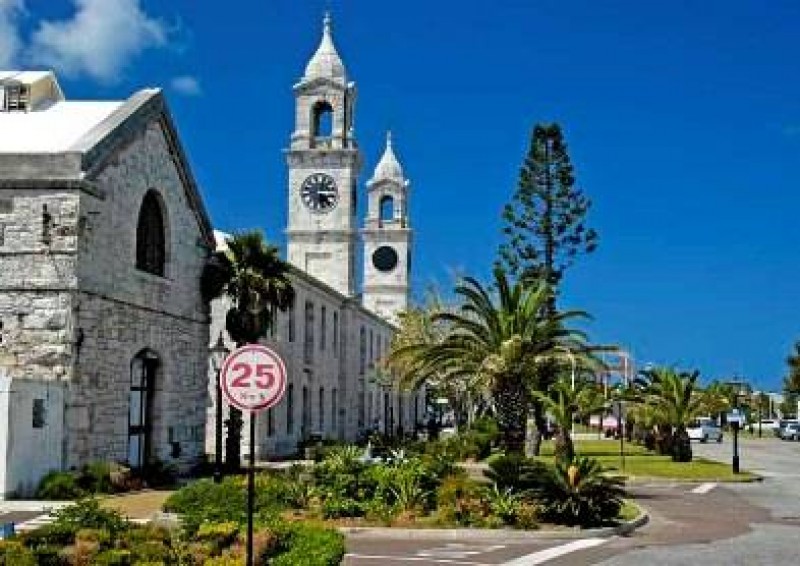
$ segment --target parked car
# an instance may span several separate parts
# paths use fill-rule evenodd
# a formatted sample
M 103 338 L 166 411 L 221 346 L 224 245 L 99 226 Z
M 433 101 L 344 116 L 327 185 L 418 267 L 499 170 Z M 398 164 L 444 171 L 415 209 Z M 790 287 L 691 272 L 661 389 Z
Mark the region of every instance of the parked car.
M 760 426 L 762 430 L 769 431 L 776 431 L 780 428 L 780 424 L 778 420 L 770 419 L 762 419 L 760 422 Z M 759 422 L 756 422 L 753 426 L 757 429 L 759 426 Z
M 779 435 L 781 439 L 786 440 L 791 440 L 795 441 L 800 440 L 800 423 L 787 423 L 785 427 L 781 428 Z
M 790 425 L 794 424 L 798 424 L 799 421 L 796 419 L 782 419 L 778 421 L 778 428 L 774 430 L 775 435 L 780 438 L 782 438 L 782 433 L 783 429 Z
M 686 429 L 691 440 L 699 441 L 704 443 L 711 440 L 720 443 L 723 441 L 723 434 L 721 429 L 713 419 L 707 417 L 698 419 Z

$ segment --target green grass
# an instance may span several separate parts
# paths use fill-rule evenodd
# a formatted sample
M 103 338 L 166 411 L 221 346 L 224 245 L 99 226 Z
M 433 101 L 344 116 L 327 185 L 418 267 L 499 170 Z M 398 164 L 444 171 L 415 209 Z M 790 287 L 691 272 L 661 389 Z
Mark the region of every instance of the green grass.
M 580 455 L 592 457 L 607 456 L 619 456 L 620 450 L 620 444 L 618 440 L 579 440 L 574 442 L 575 452 Z M 646 455 L 653 454 L 641 445 L 625 442 L 623 446 L 625 455 Z M 543 456 L 553 456 L 554 444 L 551 440 L 542 443 L 540 454 Z
M 624 500 L 623 506 L 620 510 L 619 517 L 618 517 L 620 521 L 631 521 L 635 519 L 639 516 L 642 511 L 640 507 L 637 504 L 630 500 Z
M 694 481 L 710 481 L 733 482 L 752 481 L 756 476 L 748 472 L 733 474 L 730 464 L 717 462 L 695 457 L 692 462 L 685 463 L 673 462 L 669 456 L 648 455 L 626 457 L 624 471 L 619 456 L 598 456 L 597 459 L 609 470 L 630 477 L 646 477 Z

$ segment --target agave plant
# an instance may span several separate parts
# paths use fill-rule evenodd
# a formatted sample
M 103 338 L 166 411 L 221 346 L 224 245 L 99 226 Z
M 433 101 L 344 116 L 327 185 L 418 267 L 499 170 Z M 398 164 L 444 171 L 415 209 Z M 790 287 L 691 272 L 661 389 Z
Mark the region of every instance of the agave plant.
M 521 496 L 513 492 L 512 488 L 508 488 L 501 490 L 496 483 L 487 492 L 487 498 L 492 514 L 502 520 L 504 524 L 511 525 L 515 523 L 517 515 L 521 502 Z
M 579 456 L 567 463 L 557 463 L 536 492 L 542 518 L 548 521 L 572 526 L 579 525 L 584 527 L 600 525 L 611 522 L 618 516 L 625 494 L 622 480 L 617 477 L 609 477 L 603 473 L 603 469 L 597 460 Z

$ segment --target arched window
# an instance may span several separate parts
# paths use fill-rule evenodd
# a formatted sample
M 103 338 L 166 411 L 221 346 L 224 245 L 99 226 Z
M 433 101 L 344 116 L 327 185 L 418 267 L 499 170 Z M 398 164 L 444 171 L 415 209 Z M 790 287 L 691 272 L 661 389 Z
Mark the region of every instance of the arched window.
M 294 433 L 294 384 L 288 384 L 286 392 L 286 433 L 290 435 Z
M 160 200 L 155 191 L 150 190 L 145 196 L 141 206 L 137 225 L 136 244 L 136 268 L 160 276 L 164 276 L 166 259 L 166 241 L 164 216 Z
M 331 394 L 331 425 L 334 437 L 338 437 L 338 390 L 334 388 Z
M 325 391 L 323 387 L 319 388 L 318 408 L 319 418 L 318 422 L 320 435 L 324 432 L 325 428 L 325 404 L 324 399 L 325 395 Z
M 153 399 L 155 392 L 155 381 L 159 363 L 158 355 L 149 350 L 143 350 L 131 361 L 131 375 L 129 395 L 128 450 L 128 464 L 135 469 L 142 469 L 149 463 L 152 447 L 152 433 Z
M 329 102 L 325 101 L 319 101 L 313 106 L 312 127 L 312 137 L 316 138 L 321 137 L 331 137 L 333 130 L 333 108 Z
M 394 220 L 394 201 L 393 197 L 387 195 L 380 198 L 380 222 L 388 222 Z

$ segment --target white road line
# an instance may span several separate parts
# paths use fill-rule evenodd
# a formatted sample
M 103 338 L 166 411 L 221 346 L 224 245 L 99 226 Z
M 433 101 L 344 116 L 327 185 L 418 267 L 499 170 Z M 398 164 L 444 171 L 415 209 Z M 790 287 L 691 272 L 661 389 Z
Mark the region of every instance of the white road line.
M 598 546 L 606 542 L 609 539 L 599 538 L 589 538 L 575 541 L 551 548 L 529 554 L 504 563 L 502 566 L 534 566 L 565 555 L 574 552 Z
M 432 562 L 444 564 L 451 564 L 465 566 L 489 566 L 482 563 L 449 559 L 434 558 L 390 555 L 369 555 L 348 553 L 344 556 L 347 558 L 375 560 L 382 560 L 392 562 L 398 562 L 402 563 L 413 562 Z
M 695 488 L 691 490 L 691 493 L 696 494 L 705 494 L 709 492 L 718 486 L 718 483 L 711 482 L 707 482 L 702 484 Z

